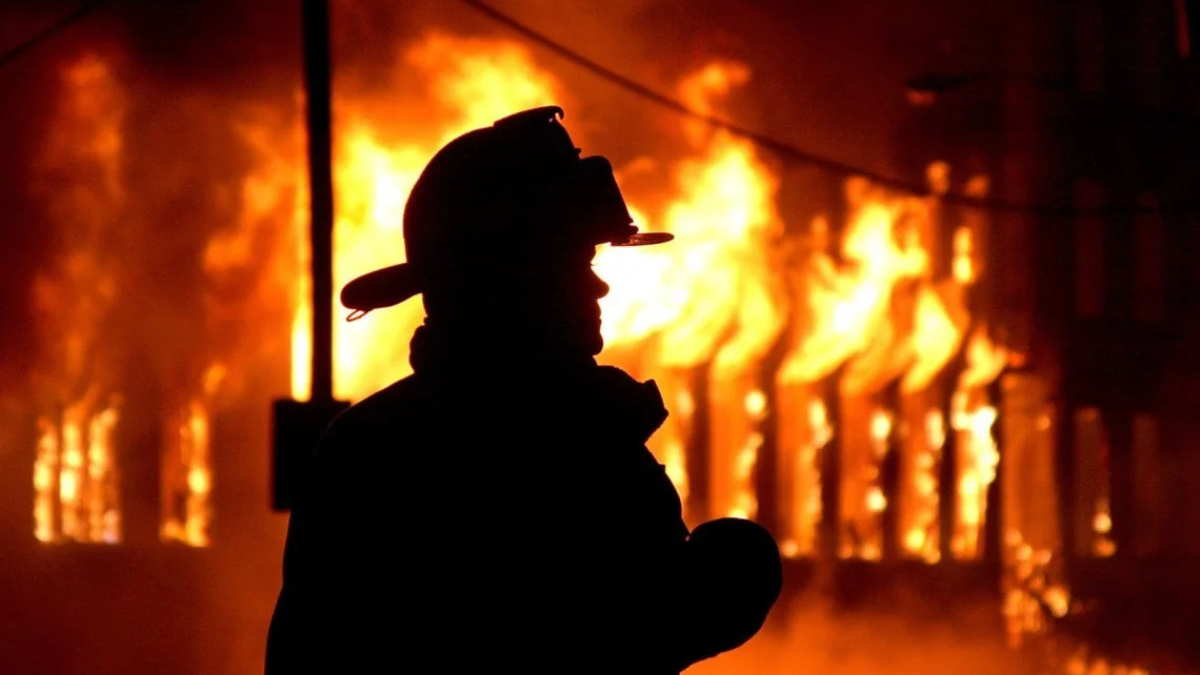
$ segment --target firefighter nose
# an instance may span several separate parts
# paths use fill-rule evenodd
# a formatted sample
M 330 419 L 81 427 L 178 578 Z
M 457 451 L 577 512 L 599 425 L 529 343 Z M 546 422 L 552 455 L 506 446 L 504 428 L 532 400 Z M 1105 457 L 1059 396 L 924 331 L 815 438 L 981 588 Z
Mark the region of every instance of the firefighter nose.
M 594 296 L 598 299 L 607 296 L 610 290 L 610 286 L 592 270 L 591 275 L 593 284 Z

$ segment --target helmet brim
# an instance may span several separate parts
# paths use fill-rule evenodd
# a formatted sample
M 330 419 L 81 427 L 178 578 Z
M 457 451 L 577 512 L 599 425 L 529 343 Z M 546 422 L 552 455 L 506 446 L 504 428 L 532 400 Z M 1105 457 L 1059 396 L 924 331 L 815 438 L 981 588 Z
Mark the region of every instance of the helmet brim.
M 424 277 L 417 268 L 407 262 L 379 269 L 357 277 L 343 287 L 340 294 L 341 305 L 353 311 L 347 320 L 356 320 L 371 311 L 397 305 L 424 291 Z M 674 235 L 663 232 L 639 232 L 621 240 L 610 242 L 613 247 L 630 247 L 656 245 L 674 240 Z

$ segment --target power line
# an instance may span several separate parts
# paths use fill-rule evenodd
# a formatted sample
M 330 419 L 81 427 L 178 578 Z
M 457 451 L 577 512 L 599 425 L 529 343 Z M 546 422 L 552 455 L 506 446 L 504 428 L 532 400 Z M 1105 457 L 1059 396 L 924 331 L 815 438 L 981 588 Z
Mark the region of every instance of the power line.
M 93 0 L 82 5 L 72 12 L 66 15 L 50 26 L 0 55 L 0 67 L 7 65 L 26 53 L 45 40 L 74 23 L 107 2 L 107 0 Z
M 681 102 L 643 85 L 571 49 L 527 25 L 479 0 L 460 0 L 465 4 L 491 19 L 592 73 L 634 94 L 684 116 L 701 121 L 713 127 L 722 129 L 785 157 L 843 176 L 861 176 L 883 187 L 918 196 L 935 196 L 928 187 L 804 150 L 726 120 L 694 110 Z M 947 192 L 936 196 L 944 203 L 1001 212 L 1016 212 L 1034 215 L 1069 216 L 1104 215 L 1137 215 L 1160 214 L 1170 211 L 1191 211 L 1196 208 L 1194 204 L 1158 207 L 1136 205 L 1087 208 L 1059 205 L 1021 203 Z

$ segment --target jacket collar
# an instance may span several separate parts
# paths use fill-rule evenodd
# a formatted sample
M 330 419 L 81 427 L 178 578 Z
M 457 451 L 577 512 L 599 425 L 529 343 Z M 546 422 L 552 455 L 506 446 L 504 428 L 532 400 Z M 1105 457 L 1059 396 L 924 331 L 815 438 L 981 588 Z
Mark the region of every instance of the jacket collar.
M 544 353 L 529 345 L 509 344 L 482 336 L 459 336 L 427 323 L 417 330 L 411 343 L 410 362 L 418 378 L 456 391 L 466 387 L 488 389 L 496 387 L 512 389 L 497 393 L 497 399 L 517 397 L 524 406 L 531 404 L 538 410 L 587 425 L 602 433 L 613 433 L 626 440 L 644 443 L 662 425 L 668 414 L 655 381 L 639 382 L 618 368 L 597 365 L 593 358 L 563 357 Z

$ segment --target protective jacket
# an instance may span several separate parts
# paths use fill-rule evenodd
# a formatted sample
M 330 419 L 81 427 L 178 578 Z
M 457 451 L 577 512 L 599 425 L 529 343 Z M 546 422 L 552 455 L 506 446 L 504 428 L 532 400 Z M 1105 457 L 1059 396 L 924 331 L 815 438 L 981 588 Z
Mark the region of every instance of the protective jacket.
M 290 520 L 284 560 L 284 581 L 269 637 L 267 673 L 384 671 L 467 672 L 483 667 L 498 671 L 674 673 L 703 656 L 683 636 L 685 527 L 678 492 L 644 443 L 668 415 L 654 382 L 639 383 L 618 369 L 594 365 L 532 364 L 517 357 L 507 362 L 495 354 L 473 356 L 438 343 L 424 327 L 413 341 L 413 374 L 352 407 L 329 427 L 310 466 Z

